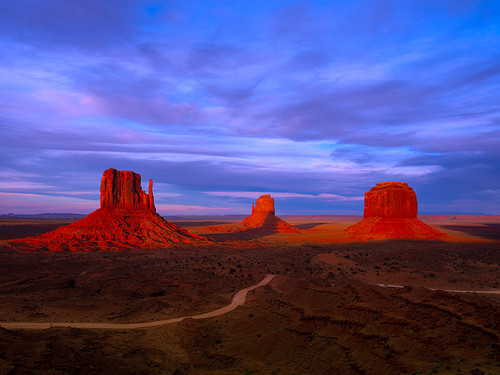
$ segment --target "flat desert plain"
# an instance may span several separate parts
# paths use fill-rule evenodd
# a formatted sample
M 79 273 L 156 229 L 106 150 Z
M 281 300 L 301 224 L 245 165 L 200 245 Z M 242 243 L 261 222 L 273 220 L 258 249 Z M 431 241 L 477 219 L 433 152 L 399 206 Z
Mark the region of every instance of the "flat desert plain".
M 299 234 L 212 233 L 208 226 L 239 223 L 242 217 L 190 217 L 167 219 L 197 234 L 209 237 L 214 241 L 196 247 L 187 244 L 164 249 L 93 252 L 18 252 L 8 245 L 7 240 L 43 233 L 71 222 L 63 220 L 6 219 L 0 220 L 0 322 L 54 322 L 54 327 L 46 329 L 0 329 L 0 374 L 301 374 L 500 374 L 500 218 L 472 216 L 421 216 L 422 220 L 451 237 L 444 241 L 394 240 L 363 242 L 345 241 L 342 230 L 359 221 L 361 217 L 335 216 L 280 216 L 301 230 Z M 55 327 L 57 322 L 100 323 L 133 323 L 150 322 L 206 313 L 229 305 L 236 292 L 263 281 L 267 275 L 276 275 L 269 283 L 248 292 L 244 304 L 224 314 L 201 319 L 186 318 L 178 322 L 149 327 L 114 329 Z

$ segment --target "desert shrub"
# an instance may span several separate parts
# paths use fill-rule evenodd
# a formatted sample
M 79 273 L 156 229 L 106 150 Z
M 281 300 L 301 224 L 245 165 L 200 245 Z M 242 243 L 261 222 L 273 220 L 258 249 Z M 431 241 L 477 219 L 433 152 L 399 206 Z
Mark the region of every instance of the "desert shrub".
M 152 297 L 157 297 L 164 296 L 166 292 L 164 291 L 166 290 L 162 290 L 160 291 L 154 292 L 149 295 Z
M 66 286 L 62 288 L 66 288 L 73 289 L 76 287 L 76 282 L 74 278 L 72 278 L 68 280 Z

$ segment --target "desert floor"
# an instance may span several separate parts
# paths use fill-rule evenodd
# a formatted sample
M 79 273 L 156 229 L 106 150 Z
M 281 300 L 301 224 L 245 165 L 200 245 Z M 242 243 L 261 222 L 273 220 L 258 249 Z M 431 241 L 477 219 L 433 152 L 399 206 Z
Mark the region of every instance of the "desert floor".
M 55 327 L 43 330 L 9 330 L 0 328 L 0 374 L 297 374 L 500 374 L 500 294 L 456 293 L 429 289 L 500 291 L 500 217 L 423 217 L 423 221 L 452 236 L 446 241 L 391 240 L 360 243 L 339 241 L 343 229 L 358 221 L 360 217 L 322 216 L 282 216 L 284 220 L 300 228 L 302 233 L 266 235 L 238 233 L 210 233 L 206 226 L 241 222 L 239 217 L 177 218 L 171 221 L 196 233 L 211 237 L 214 241 L 197 249 L 189 246 L 144 251 L 82 252 L 74 253 L 18 252 L 0 241 L 0 322 L 80 322 L 127 323 L 148 322 L 204 313 L 228 305 L 236 291 L 258 283 L 269 274 L 277 275 L 269 284 L 249 292 L 245 304 L 223 315 L 197 320 L 188 318 L 176 323 L 140 329 L 83 329 Z M 0 219 L 0 239 L 7 240 L 45 232 L 71 222 L 63 220 L 42 220 Z M 373 284 L 403 285 L 403 288 L 382 287 Z

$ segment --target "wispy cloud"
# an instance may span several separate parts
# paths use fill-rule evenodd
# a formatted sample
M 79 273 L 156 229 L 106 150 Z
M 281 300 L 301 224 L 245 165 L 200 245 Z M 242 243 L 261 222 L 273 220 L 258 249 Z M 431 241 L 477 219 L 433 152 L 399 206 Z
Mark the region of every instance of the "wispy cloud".
M 0 192 L 1 197 L 2 196 L 9 197 L 40 197 L 44 195 L 38 194 L 20 193 L 14 193 Z
M 24 181 L 0 181 L 0 189 L 5 190 L 39 190 L 43 189 L 52 188 L 50 185 L 43 183 Z
M 204 194 L 221 197 L 238 198 L 252 198 L 256 199 L 260 196 L 266 194 L 270 194 L 274 198 L 278 198 L 282 199 L 293 198 L 322 199 L 333 200 L 354 201 L 363 200 L 365 197 L 348 197 L 336 194 L 321 193 L 317 195 L 309 194 L 294 193 L 280 192 L 256 192 L 234 191 L 212 191 L 208 192 L 204 192 Z
M 183 205 L 155 204 L 157 211 L 163 215 L 184 215 L 188 214 L 195 215 L 202 215 L 213 214 L 218 215 L 223 214 L 227 212 L 227 208 L 215 207 L 199 206 L 191 205 Z

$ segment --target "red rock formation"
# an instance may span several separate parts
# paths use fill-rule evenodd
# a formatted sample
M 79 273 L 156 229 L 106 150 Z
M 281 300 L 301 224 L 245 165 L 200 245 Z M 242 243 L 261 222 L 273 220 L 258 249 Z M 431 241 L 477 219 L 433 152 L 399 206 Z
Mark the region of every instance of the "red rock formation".
M 381 217 L 404 218 L 417 218 L 418 205 L 415 192 L 407 183 L 399 182 L 384 182 L 382 183 L 377 183 L 375 187 L 371 188 L 370 191 L 365 193 L 365 200 L 364 217 Z
M 152 179 L 149 180 L 149 195 L 142 190 L 141 183 L 141 176 L 131 171 L 118 171 L 114 169 L 107 169 L 103 174 L 100 190 L 101 194 L 100 203 L 102 208 L 116 208 L 139 209 L 149 209 L 156 212 L 152 190 Z
M 255 203 L 252 203 L 252 215 L 257 215 L 261 214 L 266 215 L 270 214 L 271 215 L 275 215 L 274 200 L 269 194 L 266 194 L 261 196 L 257 199 Z
M 118 171 L 114 169 L 108 169 L 103 174 L 101 182 L 101 208 L 93 212 L 84 218 L 73 223 L 48 233 L 11 242 L 17 249 L 38 249 L 56 251 L 86 251 L 131 248 L 129 249 L 139 249 L 163 247 L 175 244 L 200 242 L 203 238 L 190 233 L 173 224 L 168 222 L 156 213 L 152 188 L 152 180 L 149 181 L 149 195 L 141 189 L 141 175 L 128 171 Z
M 271 233 L 296 233 L 300 231 L 297 228 L 292 226 L 276 216 L 275 215 L 274 200 L 268 193 L 258 198 L 256 202 L 252 204 L 252 214 L 237 225 L 208 227 L 209 230 L 219 232 L 240 232 Z
M 351 238 L 361 240 L 402 238 L 415 239 L 436 239 L 444 237 L 445 235 L 417 219 L 418 207 L 415 191 L 406 183 L 398 182 L 384 182 L 378 183 L 369 191 L 365 193 L 365 198 L 364 219 L 358 223 L 346 229 L 346 232 Z

